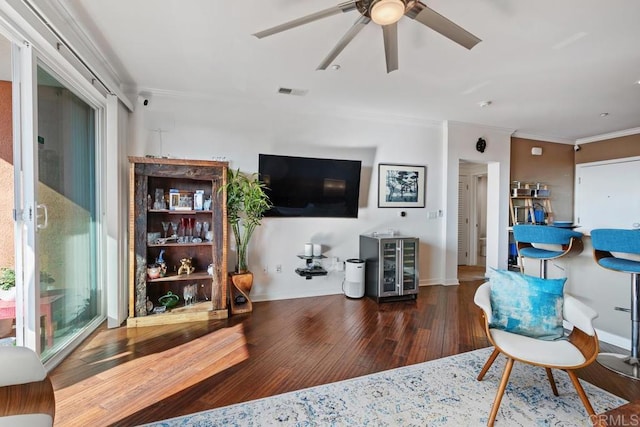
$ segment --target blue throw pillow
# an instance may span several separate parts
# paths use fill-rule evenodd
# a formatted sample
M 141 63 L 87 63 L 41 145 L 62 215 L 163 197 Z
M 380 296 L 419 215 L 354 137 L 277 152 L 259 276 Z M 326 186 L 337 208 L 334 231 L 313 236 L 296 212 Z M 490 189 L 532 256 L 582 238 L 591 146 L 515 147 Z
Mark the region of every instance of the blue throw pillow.
M 563 337 L 563 289 L 566 279 L 544 279 L 504 270 L 494 270 L 490 277 L 491 289 L 490 296 L 492 311 L 492 320 L 490 327 L 543 340 L 553 340 Z

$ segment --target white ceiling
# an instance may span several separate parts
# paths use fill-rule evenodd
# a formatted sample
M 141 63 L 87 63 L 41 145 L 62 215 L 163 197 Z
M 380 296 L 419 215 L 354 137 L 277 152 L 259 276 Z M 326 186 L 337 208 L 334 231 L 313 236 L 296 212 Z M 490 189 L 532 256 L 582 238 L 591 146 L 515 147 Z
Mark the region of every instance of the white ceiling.
M 246 97 L 260 103 L 281 102 L 279 86 L 308 90 L 306 97 L 296 98 L 299 108 L 316 107 L 379 113 L 428 120 L 451 120 L 514 129 L 520 134 L 567 141 L 640 127 L 640 24 L 640 0 L 423 0 L 427 5 L 484 40 L 469 51 L 406 16 L 399 22 L 399 70 L 386 74 L 381 27 L 371 22 L 335 60 L 341 70 L 315 71 L 319 63 L 359 16 L 357 11 L 337 15 L 262 39 L 253 38 L 252 33 L 337 4 L 343 0 L 267 0 L 241 1 L 181 0 L 56 0 L 67 9 L 102 52 L 125 84 L 139 90 L 186 95 Z M 479 108 L 480 101 L 492 101 L 489 107 Z

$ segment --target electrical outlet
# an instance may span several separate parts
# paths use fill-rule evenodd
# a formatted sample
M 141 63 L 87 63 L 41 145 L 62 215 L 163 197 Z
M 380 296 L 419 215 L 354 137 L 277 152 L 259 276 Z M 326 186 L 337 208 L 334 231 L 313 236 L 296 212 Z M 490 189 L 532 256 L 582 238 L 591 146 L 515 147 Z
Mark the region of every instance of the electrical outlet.
M 276 267 L 276 272 L 278 273 L 282 273 L 282 266 L 281 264 L 277 264 Z

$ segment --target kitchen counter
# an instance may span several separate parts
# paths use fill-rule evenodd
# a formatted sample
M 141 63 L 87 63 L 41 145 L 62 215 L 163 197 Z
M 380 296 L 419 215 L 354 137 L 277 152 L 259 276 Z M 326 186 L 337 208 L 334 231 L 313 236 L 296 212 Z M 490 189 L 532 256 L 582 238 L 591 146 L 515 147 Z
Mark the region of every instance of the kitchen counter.
M 564 291 L 574 296 L 598 312 L 599 317 L 593 321 L 601 340 L 625 348 L 630 348 L 631 322 L 629 313 L 614 310 L 615 306 L 629 308 L 631 303 L 631 282 L 630 275 L 605 269 L 599 266 L 595 261 L 590 237 L 587 230 L 575 229 L 586 234 L 583 238 L 584 249 L 580 255 L 570 258 L 560 258 L 548 261 L 548 278 L 556 278 L 567 277 Z M 535 276 L 539 275 L 539 261 L 525 258 L 524 265 L 526 274 Z

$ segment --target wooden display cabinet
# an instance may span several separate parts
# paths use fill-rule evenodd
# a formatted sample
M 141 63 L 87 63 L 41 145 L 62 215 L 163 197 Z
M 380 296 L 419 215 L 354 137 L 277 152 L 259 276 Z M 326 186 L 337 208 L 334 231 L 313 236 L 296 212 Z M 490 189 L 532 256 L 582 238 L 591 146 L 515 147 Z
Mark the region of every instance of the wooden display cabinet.
M 227 230 L 226 191 L 217 191 L 226 184 L 228 163 L 215 161 L 130 157 L 130 177 L 129 240 L 130 244 L 129 279 L 130 285 L 128 326 L 133 327 L 227 318 L 227 253 L 228 241 Z M 207 240 L 203 229 L 195 241 L 164 239 L 163 223 L 183 223 L 208 223 L 211 240 Z M 167 268 L 164 276 L 151 279 L 147 273 L 147 267 L 158 259 L 162 251 Z M 154 312 L 155 307 L 163 307 L 159 300 L 169 292 L 180 298 L 176 306 L 161 313 Z M 181 260 L 191 258 L 194 269 L 190 274 L 178 274 Z M 185 304 L 185 287 L 191 285 L 196 288 L 196 302 Z M 179 190 L 181 198 L 176 195 L 170 206 L 170 189 Z M 169 226 L 167 237 L 178 233 L 173 227 Z M 164 206 L 155 205 L 156 200 L 163 200 Z M 161 240 L 149 237 L 158 232 Z M 211 264 L 212 270 L 211 276 L 207 271 Z

